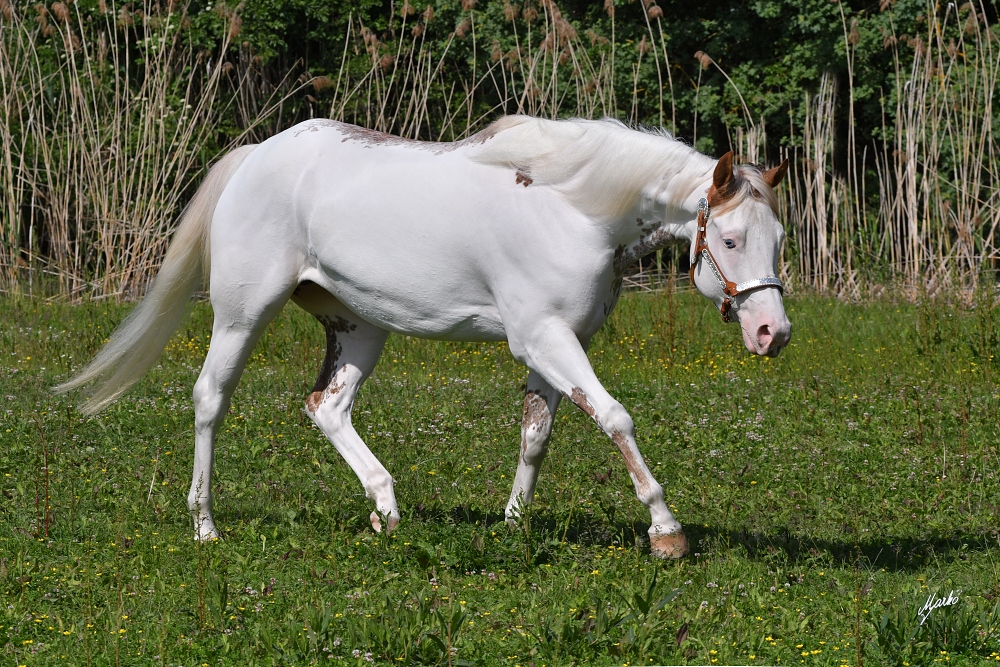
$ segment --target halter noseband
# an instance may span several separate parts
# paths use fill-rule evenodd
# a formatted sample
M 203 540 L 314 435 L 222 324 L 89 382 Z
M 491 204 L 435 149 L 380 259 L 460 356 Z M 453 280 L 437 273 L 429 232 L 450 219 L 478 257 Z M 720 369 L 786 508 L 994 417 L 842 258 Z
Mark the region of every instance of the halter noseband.
M 694 245 L 694 258 L 689 271 L 690 281 L 694 284 L 695 271 L 700 260 L 704 259 L 714 275 L 726 297 L 719 309 L 724 322 L 732 322 L 731 311 L 732 299 L 740 294 L 768 287 L 774 287 L 783 293 L 783 283 L 776 277 L 759 278 L 746 281 L 737 284 L 727 279 L 708 247 L 706 235 L 706 228 L 709 220 L 710 210 L 709 199 L 701 198 L 698 203 L 697 233 Z M 709 193 L 710 199 L 714 193 L 715 189 L 714 184 Z

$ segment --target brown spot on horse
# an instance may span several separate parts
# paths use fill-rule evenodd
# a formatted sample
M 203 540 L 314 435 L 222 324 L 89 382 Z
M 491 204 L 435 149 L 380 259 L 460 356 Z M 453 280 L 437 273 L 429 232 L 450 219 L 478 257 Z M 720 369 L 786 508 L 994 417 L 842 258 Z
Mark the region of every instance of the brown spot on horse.
M 533 428 L 540 430 L 543 422 L 550 417 L 547 402 L 540 394 L 534 391 L 529 391 L 525 396 L 522 421 L 522 430 L 521 453 L 523 459 L 527 449 L 527 432 Z
M 649 495 L 650 489 L 648 475 L 642 474 L 642 468 L 641 461 L 637 460 L 634 454 L 634 449 L 629 446 L 628 440 L 624 434 L 617 430 L 614 430 L 610 438 L 618 448 L 626 464 L 626 466 L 636 486 L 637 495 L 644 500 Z
M 576 387 L 573 388 L 569 397 L 571 401 L 592 418 L 596 419 L 596 412 L 589 402 L 586 394 L 579 388 Z

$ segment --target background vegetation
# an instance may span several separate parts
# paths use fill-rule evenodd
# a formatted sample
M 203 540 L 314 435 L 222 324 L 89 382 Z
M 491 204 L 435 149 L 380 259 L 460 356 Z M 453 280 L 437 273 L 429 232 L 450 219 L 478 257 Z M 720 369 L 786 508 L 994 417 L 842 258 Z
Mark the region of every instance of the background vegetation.
M 634 124 L 663 125 L 704 152 L 719 154 L 732 148 L 745 161 L 773 163 L 787 155 L 795 165 L 781 201 L 789 233 L 783 272 L 792 283 L 855 297 L 899 285 L 911 296 L 953 287 L 969 299 L 983 269 L 994 269 L 997 197 L 996 97 L 1000 69 L 995 4 L 933 4 L 919 0 L 830 2 L 826 0 L 683 3 L 636 1 L 469 0 L 328 2 L 317 0 L 246 0 L 242 2 L 81 0 L 48 4 L 0 0 L 0 288 L 128 298 L 142 290 L 159 261 L 178 212 L 212 158 L 235 144 L 257 141 L 308 117 L 327 116 L 418 139 L 460 139 L 503 113 L 620 118 Z M 679 268 L 683 253 L 667 253 L 666 267 Z
M 216 459 L 216 516 L 224 541 L 195 544 L 186 504 L 193 444 L 190 390 L 208 343 L 211 310 L 201 303 L 150 376 L 104 414 L 88 419 L 47 390 L 95 352 L 126 310 L 106 301 L 77 306 L 24 299 L 0 300 L 0 394 L 6 399 L 0 442 L 0 649 L 9 665 L 225 665 L 392 664 L 557 665 L 630 664 L 981 665 L 999 658 L 997 545 L 1000 487 L 995 350 L 1000 312 L 988 307 L 971 312 L 951 306 L 855 305 L 811 297 L 788 301 L 797 336 L 777 360 L 748 357 L 735 331 L 700 296 L 628 294 L 590 348 L 597 372 L 634 417 L 642 450 L 692 541 L 692 556 L 677 562 L 651 561 L 644 538 L 649 515 L 636 500 L 619 453 L 584 414 L 562 406 L 527 528 L 509 531 L 502 514 L 515 468 L 525 373 L 502 345 L 441 343 L 393 337 L 354 409 L 356 426 L 394 476 L 403 520 L 391 538 L 372 533 L 367 517 L 372 508 L 355 476 L 301 410 L 325 346 L 321 327 L 296 307 L 287 308 L 259 343 L 220 436 Z M 916 613 L 932 592 L 946 598 L 951 591 L 961 599 L 919 627 Z

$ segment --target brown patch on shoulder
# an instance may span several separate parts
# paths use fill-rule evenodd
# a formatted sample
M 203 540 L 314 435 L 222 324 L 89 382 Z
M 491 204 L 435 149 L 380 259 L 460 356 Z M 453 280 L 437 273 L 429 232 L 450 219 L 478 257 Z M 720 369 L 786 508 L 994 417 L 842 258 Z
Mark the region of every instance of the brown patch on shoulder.
M 516 184 L 522 184 L 527 187 L 533 183 L 533 180 L 528 176 L 524 174 L 519 170 L 516 174 Z
M 579 388 L 576 387 L 573 388 L 569 397 L 571 401 L 592 418 L 597 419 L 596 412 L 590 403 L 586 394 Z

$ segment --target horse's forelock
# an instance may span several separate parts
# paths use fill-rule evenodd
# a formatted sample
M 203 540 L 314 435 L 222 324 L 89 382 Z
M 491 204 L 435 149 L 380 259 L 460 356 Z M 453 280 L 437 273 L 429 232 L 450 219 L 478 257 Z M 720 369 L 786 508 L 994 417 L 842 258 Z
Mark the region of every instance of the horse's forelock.
M 745 164 L 734 167 L 733 176 L 722 191 L 718 193 L 717 201 L 713 203 L 713 212 L 722 213 L 731 210 L 748 199 L 754 199 L 766 203 L 777 216 L 778 212 L 778 201 L 775 191 L 763 178 L 764 167 L 754 164 Z

